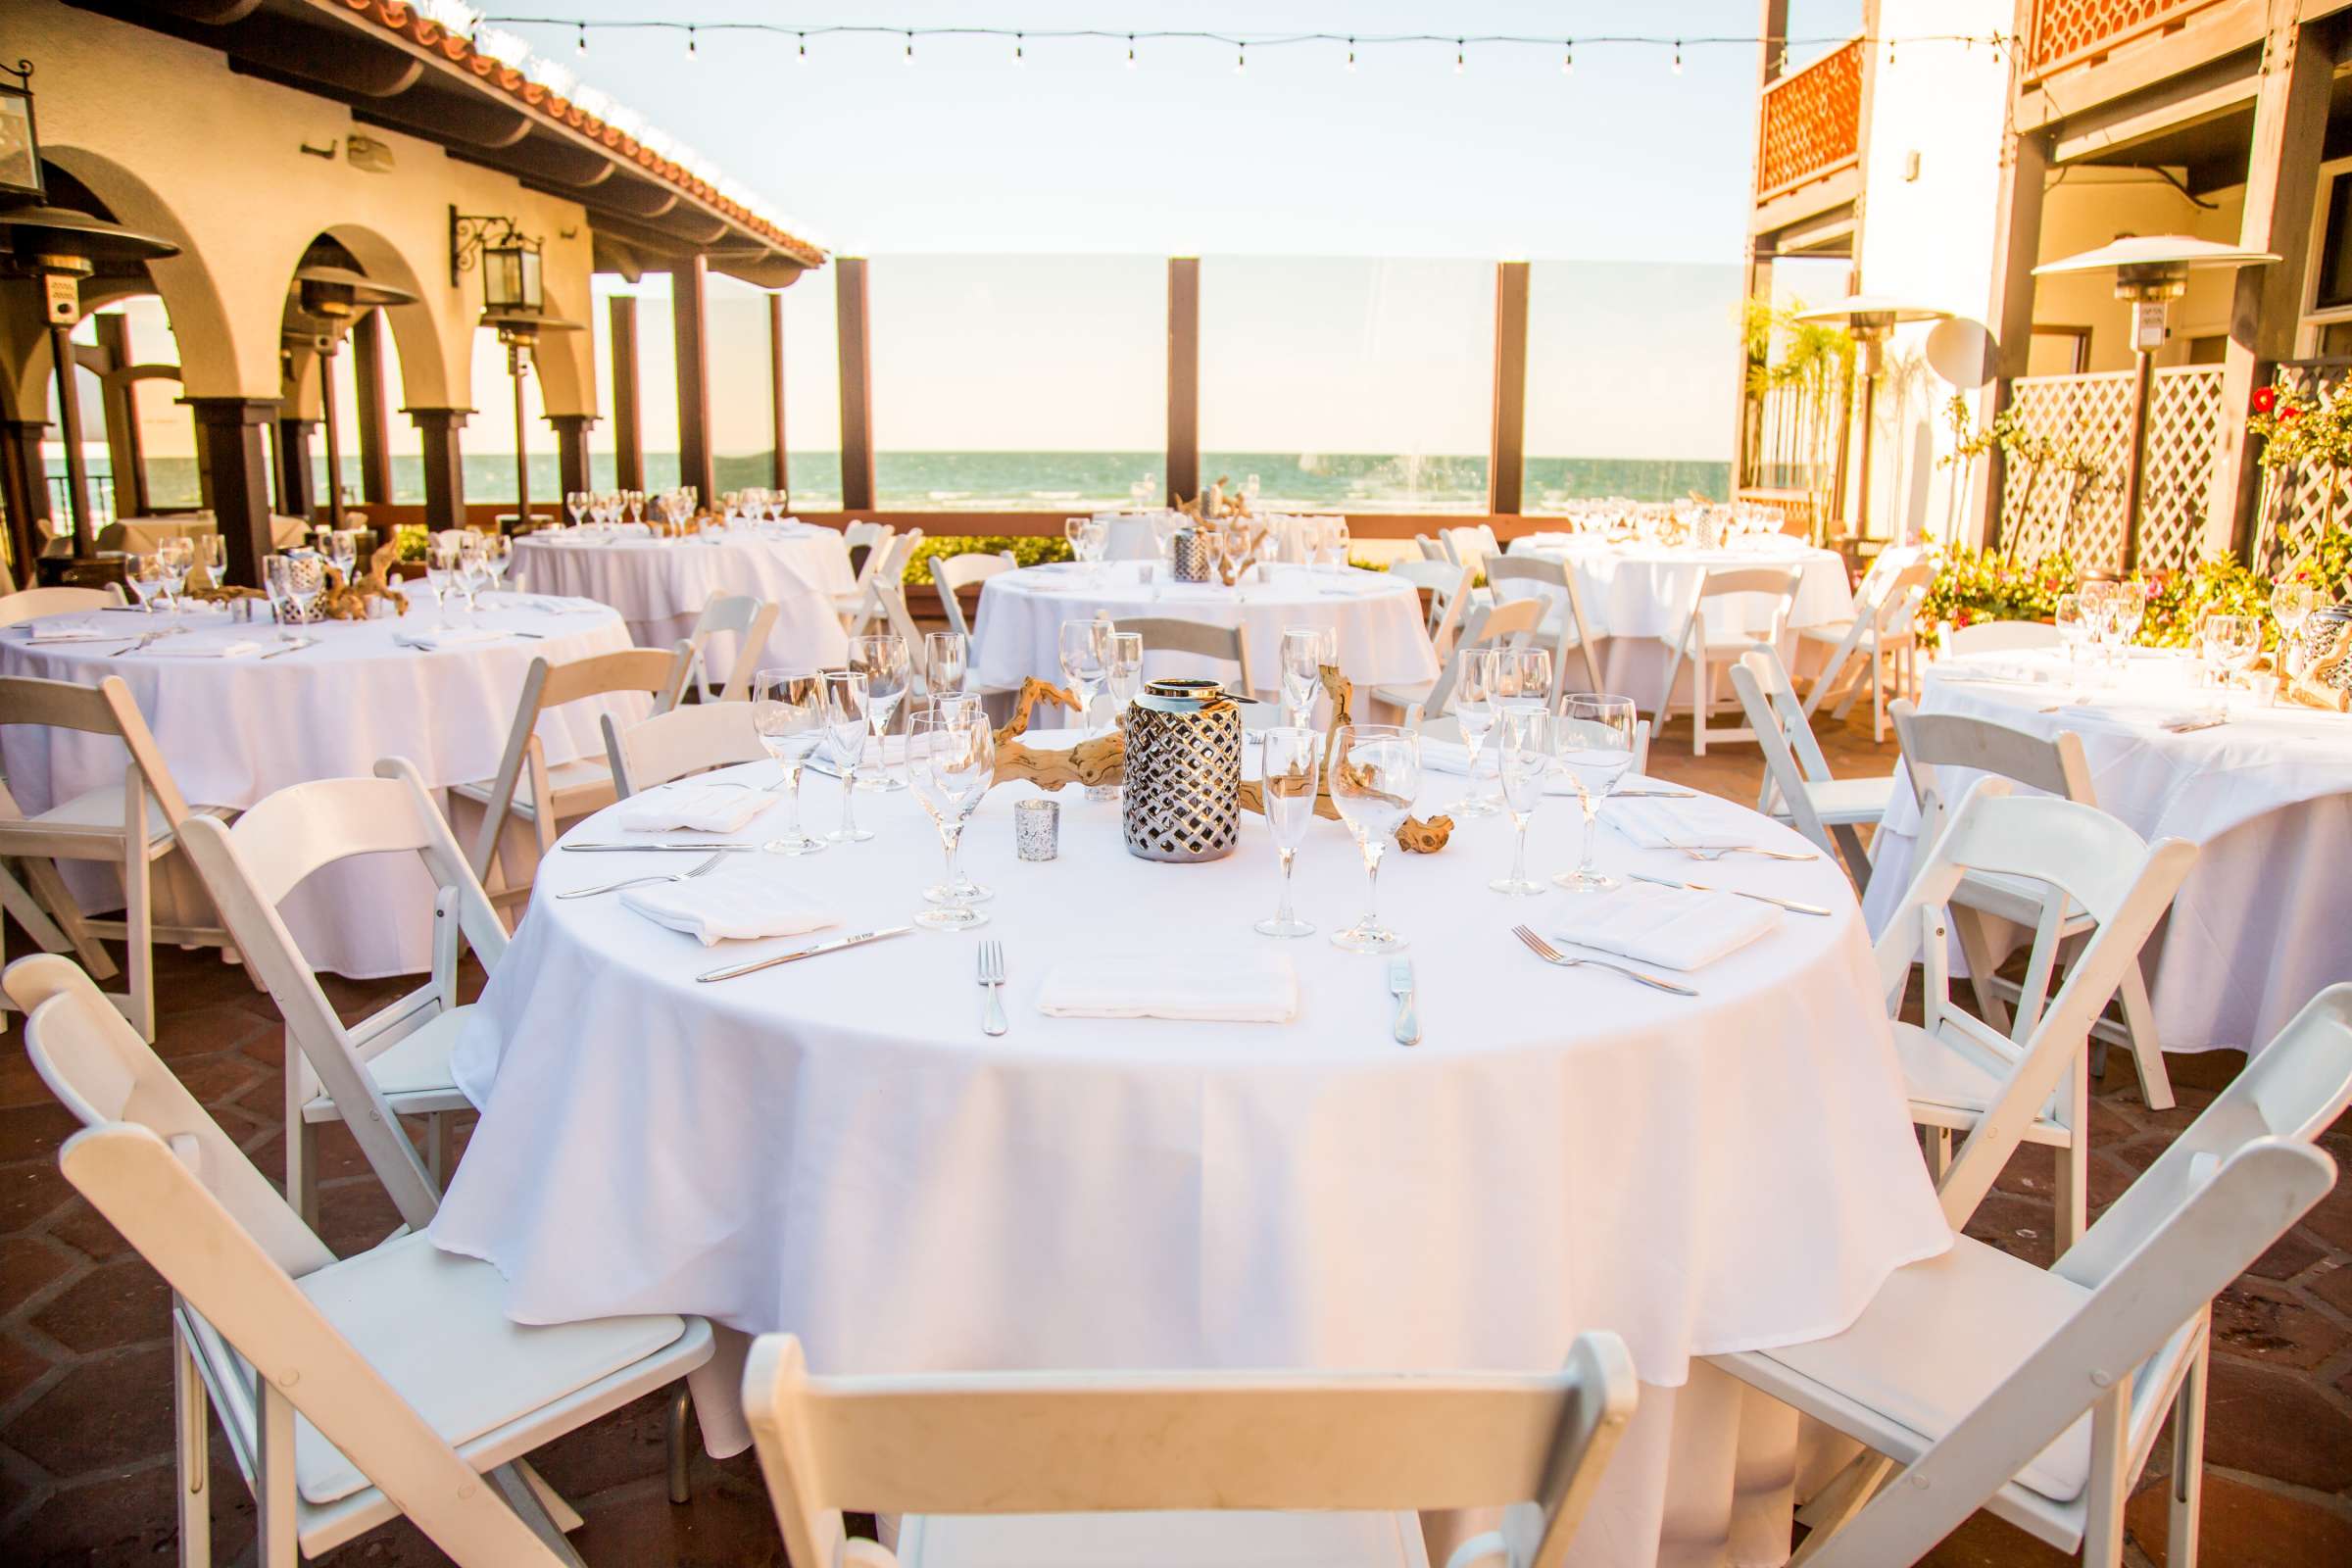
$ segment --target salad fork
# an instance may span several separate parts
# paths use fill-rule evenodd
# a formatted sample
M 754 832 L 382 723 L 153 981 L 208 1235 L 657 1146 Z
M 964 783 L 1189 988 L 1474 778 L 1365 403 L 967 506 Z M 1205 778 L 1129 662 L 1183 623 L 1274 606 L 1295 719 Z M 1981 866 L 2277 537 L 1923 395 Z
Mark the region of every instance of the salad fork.
M 1694 997 L 1699 994 L 1696 990 L 1613 962 L 1597 958 L 1564 956 L 1531 928 L 1523 924 L 1513 927 L 1513 933 L 1529 950 L 1545 962 L 1564 967 L 1592 966 L 1606 969 L 1657 990 L 1687 997 Z
M 983 1032 L 993 1038 L 1007 1033 L 1008 1025 L 1002 1001 L 1002 989 L 1005 980 L 1005 965 L 1001 941 L 985 940 L 978 947 L 978 983 L 988 990 L 987 1004 L 983 1026 Z
M 1819 859 L 1817 852 L 1795 853 L 1774 850 L 1758 846 L 1740 845 L 1706 847 L 1669 842 L 1667 847 L 1678 851 L 1691 858 L 1704 861 L 1715 861 L 1728 855 L 1746 854 L 1776 860 L 1797 862 Z
M 715 869 L 725 858 L 728 852 L 721 850 L 691 869 L 682 873 L 648 874 L 591 887 L 559 893 L 556 898 L 568 900 L 613 892 L 637 886 L 661 883 L 681 882 L 699 877 Z

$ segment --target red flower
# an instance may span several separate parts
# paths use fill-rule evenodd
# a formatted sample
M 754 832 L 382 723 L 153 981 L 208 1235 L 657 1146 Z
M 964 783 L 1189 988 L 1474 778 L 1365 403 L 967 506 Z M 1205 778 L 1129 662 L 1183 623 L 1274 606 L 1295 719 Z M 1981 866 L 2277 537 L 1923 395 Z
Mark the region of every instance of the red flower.
M 2266 385 L 2256 389 L 2252 396 L 2252 411 L 2259 415 L 2267 415 L 2273 413 L 2278 401 L 2278 394 L 2275 387 Z
M 2302 411 L 2298 406 L 2290 405 L 2279 412 L 2279 419 L 2286 420 L 2299 416 Z

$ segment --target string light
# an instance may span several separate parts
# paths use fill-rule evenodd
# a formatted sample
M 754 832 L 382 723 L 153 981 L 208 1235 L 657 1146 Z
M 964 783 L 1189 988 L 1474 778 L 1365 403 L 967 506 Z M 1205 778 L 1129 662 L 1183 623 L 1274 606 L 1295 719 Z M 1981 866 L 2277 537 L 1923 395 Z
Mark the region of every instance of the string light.
M 588 52 L 587 32 L 585 24 L 581 24 L 578 27 L 576 41 L 576 53 L 583 56 Z
M 1014 65 L 1018 68 L 1025 65 L 1025 47 L 1023 34 L 1015 32 Z
M 1465 68 L 1464 39 L 1456 38 L 1457 52 L 1454 64 L 1454 73 L 1458 75 L 1464 74 Z
M 696 30 L 691 24 L 688 28 L 687 54 L 690 60 L 698 55 Z
M 1561 72 L 1564 76 L 1572 75 L 1574 71 L 1573 42 L 1564 45 L 1564 51 Z
M 1356 73 L 1357 67 L 1354 38 L 1350 36 L 1348 40 L 1347 71 L 1351 74 Z
M 1247 61 L 1247 44 L 1238 46 L 1236 75 L 1246 74 Z
M 1675 41 L 1672 65 L 1673 74 L 1680 75 L 1683 72 L 1682 43 L 1679 39 Z
M 1137 69 L 1137 59 L 1134 34 L 1129 34 L 1127 42 L 1126 67 L 1131 71 Z
M 906 33 L 906 40 L 904 56 L 904 63 L 909 66 L 913 63 L 914 50 L 913 45 L 914 33 L 910 30 Z
M 796 60 L 801 63 L 806 63 L 808 56 L 808 48 L 806 32 L 797 34 L 798 42 L 798 49 Z

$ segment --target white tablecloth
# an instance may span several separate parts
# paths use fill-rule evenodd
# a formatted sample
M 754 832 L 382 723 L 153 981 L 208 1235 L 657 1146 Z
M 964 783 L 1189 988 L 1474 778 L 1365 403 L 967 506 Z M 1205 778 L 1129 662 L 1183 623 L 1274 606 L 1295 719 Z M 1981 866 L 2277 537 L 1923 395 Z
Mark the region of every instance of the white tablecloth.
M 288 784 L 370 773 L 379 759 L 405 756 L 435 790 L 495 775 L 528 668 L 536 658 L 558 662 L 629 647 L 626 630 L 611 609 L 581 601 L 529 601 L 504 593 L 477 616 L 482 627 L 535 634 L 425 652 L 395 644 L 395 633 L 420 633 L 436 622 L 431 600 L 419 590 L 406 617 L 304 627 L 318 645 L 274 658 L 196 659 L 184 655 L 243 638 L 275 639 L 272 624 L 232 624 L 224 613 L 188 617 L 195 630 L 157 642 L 150 653 L 115 657 L 120 641 L 26 646 L 40 630 L 89 622 L 131 634 L 172 620 L 120 612 L 48 617 L 0 634 L 0 673 L 96 684 L 110 673 L 124 678 L 178 786 L 190 805 L 247 808 Z M 290 930 L 312 965 L 361 979 L 429 969 L 432 890 L 418 861 L 362 858 L 332 868 L 299 886 L 281 906 Z M 121 782 L 128 753 L 111 738 L 18 725 L 0 728 L 0 760 L 21 806 L 31 814 L 101 784 Z M 605 756 L 601 716 L 631 722 L 650 711 L 650 698 L 619 696 L 570 704 L 545 715 L 537 729 L 550 764 Z M 77 871 L 73 885 L 96 909 L 121 901 L 116 879 Z
M 1060 622 L 1107 612 L 1113 618 L 1163 617 L 1244 629 L 1261 695 L 1270 695 L 1279 678 L 1280 635 L 1294 625 L 1336 629 L 1342 670 L 1355 684 L 1413 684 L 1435 678 L 1436 662 L 1414 586 L 1387 574 L 1349 569 L 1340 573 L 1278 566 L 1269 580 L 1228 589 L 1220 585 L 1139 581 L 1135 565 L 1113 563 L 1095 569 L 1069 564 L 1026 568 L 993 576 L 983 586 L 974 627 L 973 664 L 983 685 L 1014 687 L 1031 674 L 1059 680 L 1058 639 Z M 1198 660 L 1156 655 L 1147 660 L 1146 678 L 1203 673 L 1238 679 L 1234 665 L 1204 669 Z
M 2086 664 L 2082 686 L 2071 683 L 2062 654 L 2011 653 L 1946 661 L 1925 668 L 1922 711 L 1969 714 L 2045 737 L 2072 730 L 2082 741 L 2098 803 L 2145 838 L 2182 837 L 2204 848 L 2146 956 L 2161 1046 L 2174 1053 L 2263 1046 L 2319 990 L 2352 972 L 2352 718 L 2289 706 L 2263 710 L 2238 693 L 2230 724 L 2178 735 L 2160 728 L 2163 720 L 2208 705 L 2185 657 L 2151 650 L 2132 659 L 2111 687 Z M 1920 815 L 1908 789 L 1899 788 L 1878 838 L 1876 865 L 1866 905 L 1874 932 L 1891 914 L 1909 881 Z M 1937 786 L 1955 803 L 1977 775 L 1969 769 L 1944 769 Z M 1990 681 L 1992 674 L 2041 677 L 2036 681 Z
M 794 945 L 781 940 L 708 950 L 605 899 L 554 902 L 550 894 L 638 869 L 631 857 L 550 855 L 534 904 L 457 1053 L 459 1080 L 485 1110 L 431 1233 L 439 1246 L 497 1264 L 514 1319 L 542 1323 L 655 1308 L 702 1313 L 745 1331 L 792 1330 L 827 1370 L 1080 1367 L 1556 1368 L 1580 1329 L 1624 1334 L 1644 1384 L 1642 1411 L 1574 1553 L 1579 1564 L 1765 1562 L 1785 1554 L 1794 1417 L 1690 1364 L 1694 1354 L 1811 1339 L 1849 1322 L 1891 1269 L 1948 1245 L 1912 1137 L 1857 907 L 1833 864 L 1717 866 L 1713 878 L 1834 905 L 1835 918 L 1785 917 L 1775 933 L 1693 975 L 1701 1000 L 1664 996 L 1601 971 L 1543 967 L 1507 932 L 1564 907 L 1568 894 L 1510 900 L 1486 890 L 1510 858 L 1500 818 L 1468 823 L 1439 857 L 1388 856 L 1381 904 L 1419 968 L 1424 1044 L 1394 1044 L 1384 960 L 1339 953 L 1321 935 L 1276 948 L 1248 927 L 1275 902 L 1274 856 L 1261 822 L 1247 816 L 1235 855 L 1204 866 L 1151 863 L 1124 853 L 1116 807 L 1063 792 L 1058 860 L 1014 859 L 1010 785 L 991 793 L 967 828 L 966 868 L 997 891 L 985 932 L 1007 949 L 1009 1035 L 983 1037 L 971 936 L 920 933 L 707 987 L 692 974 Z M 1049 1019 L 1034 1008 L 1046 968 L 1070 959 L 1192 945 L 1287 954 L 1297 965 L 1302 1011 L 1290 1026 Z M 857 931 L 906 920 L 939 865 L 936 836 L 905 794 L 858 801 L 876 841 L 772 866 Z M 1298 857 L 1298 910 L 1329 932 L 1362 908 L 1363 867 L 1339 824 L 1316 823 Z M 1555 804 L 1537 818 L 1532 863 L 1548 873 L 1572 858 L 1574 813 Z M 1685 870 L 1673 852 L 1636 852 L 1609 835 L 1602 863 Z M 831 825 L 838 794 L 818 779 L 806 806 L 812 826 Z M 1460 781 L 1433 778 L 1426 799 L 1450 801 Z M 1799 842 L 1757 818 L 1759 842 Z M 609 815 L 576 831 L 610 838 Z
M 1128 513 L 1094 514 L 1095 519 L 1109 522 L 1105 559 L 1150 561 L 1157 559 L 1156 539 L 1152 524 L 1153 517 L 1179 517 L 1188 525 L 1190 518 L 1174 513 L 1145 514 Z M 1290 514 L 1270 514 L 1264 519 L 1281 537 L 1280 560 L 1292 563 L 1303 563 L 1306 557 L 1297 529 L 1302 518 Z
M 528 536 L 515 541 L 513 572 L 519 585 L 537 591 L 588 598 L 616 609 L 640 646 L 668 647 L 686 638 L 711 594 L 748 594 L 779 604 L 779 616 L 769 640 L 766 660 L 780 665 L 809 668 L 841 665 L 848 653 L 832 596 L 856 586 L 842 535 L 833 529 L 792 524 L 787 531 L 760 533 L 739 526 L 720 533 L 676 540 L 566 531 Z M 714 637 L 708 656 L 713 671 L 722 676 L 736 658 L 735 636 Z
M 1796 630 L 1850 619 L 1854 603 L 1845 564 L 1836 553 L 1784 536 L 1757 536 L 1720 550 L 1611 543 L 1598 535 L 1531 534 L 1511 541 L 1506 553 L 1564 564 L 1573 569 L 1606 690 L 1632 697 L 1646 710 L 1654 705 L 1693 592 L 1704 572 L 1749 567 L 1800 566 L 1802 570 L 1780 654 L 1792 673 L 1809 672 L 1813 661 L 1804 658 Z M 1770 612 L 1764 597 L 1741 595 L 1710 602 L 1705 612 L 1710 631 L 1722 637 L 1765 623 Z M 1688 664 L 1677 680 L 1676 701 L 1688 700 Z M 1580 682 L 1584 674 L 1571 654 L 1571 668 Z M 1727 680 L 1718 695 L 1729 695 Z

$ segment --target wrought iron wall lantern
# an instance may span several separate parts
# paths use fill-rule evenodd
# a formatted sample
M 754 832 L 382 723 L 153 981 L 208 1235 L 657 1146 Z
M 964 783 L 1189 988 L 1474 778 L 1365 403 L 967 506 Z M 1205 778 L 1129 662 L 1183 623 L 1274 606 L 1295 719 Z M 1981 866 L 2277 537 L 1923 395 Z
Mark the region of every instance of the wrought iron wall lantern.
M 541 238 L 521 234 L 513 219 L 499 216 L 462 215 L 453 204 L 449 211 L 451 254 L 450 286 L 459 287 L 464 272 L 478 268 L 481 274 L 485 312 L 493 314 L 542 314 L 545 308 L 541 276 Z
M 13 75 L 16 81 L 0 80 L 0 201 L 39 203 L 45 200 L 46 189 L 38 148 L 29 79 L 33 69 L 30 61 L 21 59 L 12 67 L 0 63 L 0 78 Z

